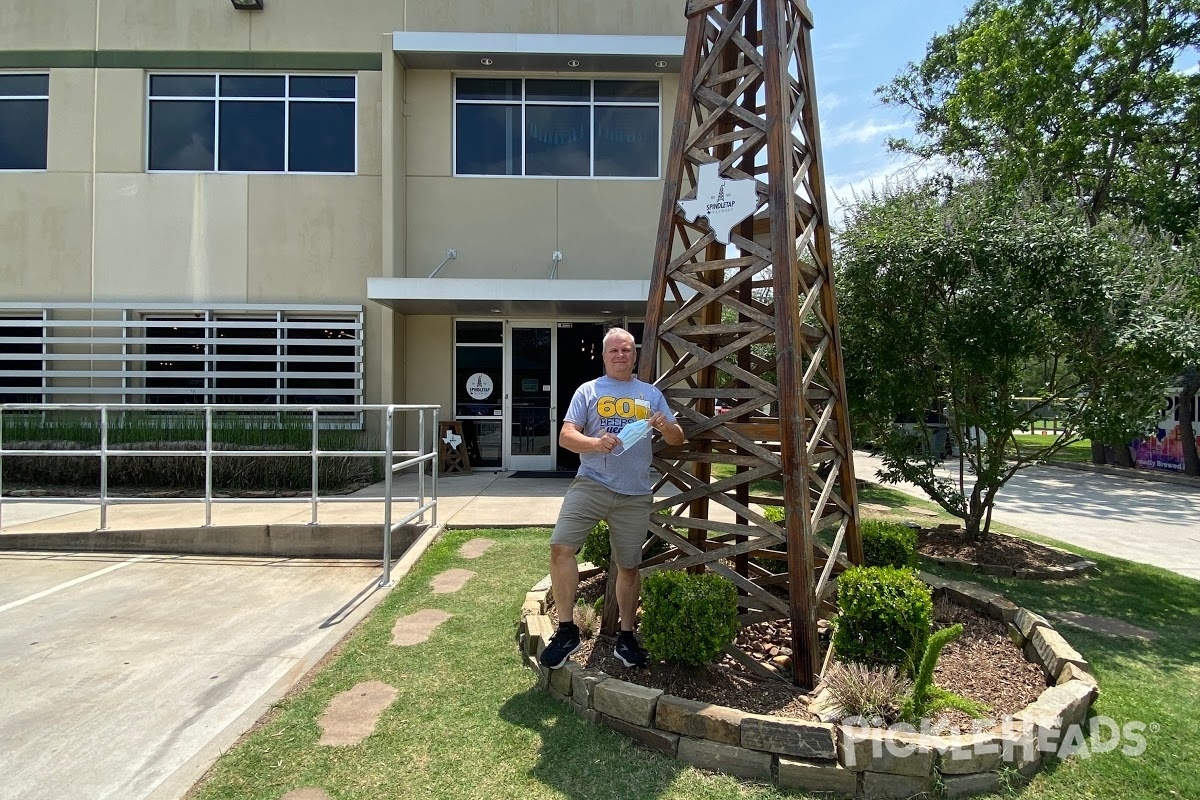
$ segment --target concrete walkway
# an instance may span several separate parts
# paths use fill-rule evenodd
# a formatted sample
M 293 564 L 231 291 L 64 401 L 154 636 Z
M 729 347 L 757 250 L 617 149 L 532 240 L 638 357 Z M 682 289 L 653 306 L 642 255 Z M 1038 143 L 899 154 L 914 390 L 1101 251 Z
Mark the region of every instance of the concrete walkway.
M 1134 477 L 1097 473 L 1042 465 L 1019 472 L 998 494 L 993 520 L 1097 552 L 1163 568 L 1200 580 L 1200 488 Z M 858 451 L 855 458 L 856 476 L 874 482 L 880 460 Z M 907 483 L 890 487 L 927 500 L 924 491 Z M 957 481 L 957 471 L 943 474 Z

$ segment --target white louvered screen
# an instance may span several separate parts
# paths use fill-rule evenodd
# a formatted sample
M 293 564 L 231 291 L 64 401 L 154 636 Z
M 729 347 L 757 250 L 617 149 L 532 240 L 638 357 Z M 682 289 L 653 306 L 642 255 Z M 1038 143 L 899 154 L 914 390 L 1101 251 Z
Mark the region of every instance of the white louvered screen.
M 140 305 L 110 304 L 0 303 L 0 402 L 56 402 L 357 404 L 363 401 L 363 307 L 229 304 L 203 307 L 179 304 Z

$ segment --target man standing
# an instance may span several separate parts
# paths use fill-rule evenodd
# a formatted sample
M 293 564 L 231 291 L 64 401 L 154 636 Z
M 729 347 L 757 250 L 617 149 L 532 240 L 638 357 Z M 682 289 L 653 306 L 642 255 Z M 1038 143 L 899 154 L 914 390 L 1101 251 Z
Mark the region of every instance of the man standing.
M 624 329 L 613 327 L 602 340 L 605 375 L 578 387 L 566 412 L 558 444 L 580 455 L 580 469 L 566 494 L 551 540 L 551 580 L 559 627 L 539 659 L 546 668 L 559 669 L 580 646 L 580 635 L 573 616 L 579 577 L 576 555 L 599 520 L 608 521 L 611 551 L 618 567 L 616 590 L 621 629 L 613 654 L 628 667 L 643 665 L 648 657 L 632 634 L 640 591 L 641 548 L 647 535 L 653 488 L 651 481 L 652 437 L 648 436 L 623 443 L 620 434 L 627 425 L 643 420 L 671 446 L 685 442 L 684 430 L 677 424 L 661 390 L 632 376 L 637 357 L 634 336 Z

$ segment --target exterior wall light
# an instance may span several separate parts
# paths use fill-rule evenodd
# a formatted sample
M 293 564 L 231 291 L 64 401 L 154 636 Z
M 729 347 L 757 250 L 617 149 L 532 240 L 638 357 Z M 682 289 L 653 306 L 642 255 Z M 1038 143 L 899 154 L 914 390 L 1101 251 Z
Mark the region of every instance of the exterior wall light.
M 238 10 L 262 10 L 264 6 L 263 0 L 231 0 L 233 7 Z
M 576 59 L 572 59 L 568 61 L 568 67 L 577 67 L 580 65 L 580 61 Z
M 485 66 L 490 66 L 495 62 L 490 58 L 485 57 L 481 59 L 480 63 Z

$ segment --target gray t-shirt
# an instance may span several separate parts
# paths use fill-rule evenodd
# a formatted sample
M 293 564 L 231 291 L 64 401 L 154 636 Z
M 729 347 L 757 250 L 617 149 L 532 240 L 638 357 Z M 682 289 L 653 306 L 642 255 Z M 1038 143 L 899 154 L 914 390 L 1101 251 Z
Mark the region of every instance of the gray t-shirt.
M 578 387 L 563 420 L 573 424 L 585 435 L 598 438 L 604 432 L 619 433 L 625 425 L 639 419 L 647 419 L 656 412 L 661 412 L 673 423 L 675 418 L 658 387 L 635 378 L 625 382 L 603 376 Z M 653 487 L 650 475 L 652 456 L 652 436 L 646 436 L 624 451 L 619 445 L 615 454 L 589 452 L 580 454 L 580 466 L 577 475 L 595 480 L 616 493 L 626 495 L 646 495 L 652 492 Z

